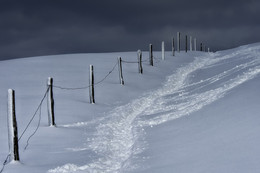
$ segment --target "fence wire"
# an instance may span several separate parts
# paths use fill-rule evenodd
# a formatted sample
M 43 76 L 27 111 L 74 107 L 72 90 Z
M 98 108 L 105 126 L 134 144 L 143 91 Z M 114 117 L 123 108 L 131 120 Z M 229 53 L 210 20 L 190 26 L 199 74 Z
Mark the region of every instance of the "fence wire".
M 53 87 L 58 89 L 65 90 L 76 90 L 87 89 L 91 87 L 93 85 L 89 85 L 80 87 L 65 87 L 54 85 L 53 86 Z M 94 86 L 95 86 L 103 82 L 115 69 L 118 64 L 118 62 L 116 62 L 116 63 L 113 67 L 107 74 L 108 75 L 106 75 L 99 81 L 95 83 L 94 82 Z
M 26 146 L 24 148 L 25 151 L 29 145 L 29 142 L 31 138 L 35 135 L 38 130 L 40 126 L 41 118 L 41 110 L 43 102 L 47 96 L 48 93 L 50 89 L 50 87 L 48 87 L 36 110 L 30 120 L 21 134 L 18 140 L 19 141 L 20 141 L 25 133 L 28 129 L 30 125 L 36 116 L 39 111 L 39 118 L 37 126 L 33 133 L 29 136 L 26 142 Z M 65 87 L 54 85 L 53 86 L 53 87 L 58 89 L 65 90 L 76 90 L 87 89 L 91 87 L 91 85 L 79 87 Z M 94 84 L 94 85 L 98 85 L 101 84 L 115 69 L 117 65 L 118 67 L 118 60 L 116 63 L 110 71 L 99 81 L 95 83 Z M 2 173 L 5 167 L 8 162 L 9 158 L 11 157 L 11 153 L 9 153 L 6 158 L 0 171 L 0 173 Z M 140 62 L 136 61 L 128 61 L 122 60 L 123 63 L 129 63 L 136 64 Z M 160 60 L 158 58 L 154 57 L 153 58 L 158 61 L 156 63 L 160 62 Z M 148 59 L 144 60 L 140 61 L 142 62 L 147 62 L 150 60 Z
M 88 84 L 88 86 L 78 87 L 72 88 L 74 87 L 69 88 L 71 87 L 63 87 L 55 85 L 53 85 L 53 87 L 58 89 L 65 90 L 79 90 L 86 89 L 90 87 Z
M 19 138 L 18 141 L 20 141 L 23 136 L 32 122 L 36 115 L 39 110 L 40 110 L 44 100 L 46 98 L 47 94 L 49 91 L 50 87 L 48 87 L 43 97 L 40 102 L 40 103 L 37 108 L 35 112 L 31 118 L 29 122 Z M 38 126 L 40 125 L 39 122 L 37 127 L 36 130 L 37 131 L 39 127 Z M 34 135 L 36 132 L 33 133 L 33 134 Z M 31 138 L 31 137 L 32 136 L 28 137 Z
M 31 118 L 29 122 L 26 126 L 18 140 L 19 141 L 20 141 L 27 130 L 35 117 L 36 116 L 38 111 L 40 110 L 38 125 L 37 125 L 36 129 L 30 136 L 27 140 L 27 143 L 25 148 L 23 149 L 26 150 L 29 144 L 29 140 L 34 136 L 39 128 L 41 119 L 41 109 L 43 102 L 44 101 L 46 97 L 48 92 L 49 92 L 49 87 L 48 87 L 43 97 L 40 102 L 40 103 L 37 108 L 35 112 Z M 11 153 L 9 153 L 6 157 L 5 161 L 4 161 L 1 169 L 0 172 L 1 173 L 3 172 L 6 165 L 11 156 Z
M 131 63 L 136 64 L 134 63 L 139 63 L 139 61 L 130 61 L 122 60 L 123 63 Z M 144 60 L 140 61 L 142 62 L 148 62 L 150 60 L 148 59 Z
M 7 163 L 11 155 L 12 154 L 8 154 L 4 162 L 3 163 L 2 167 L 0 171 L 0 173 L 2 173 L 4 170 L 5 166 Z
M 134 62 L 136 61 L 128 61 L 122 60 L 123 63 L 131 63 L 135 64 L 136 63 L 140 63 L 138 61 Z
M 25 151 L 29 145 L 29 142 L 31 138 L 35 135 L 38 130 L 40 126 L 41 118 L 41 106 L 39 109 L 39 118 L 37 126 L 34 132 L 31 134 L 27 140 L 26 145 L 24 148 Z

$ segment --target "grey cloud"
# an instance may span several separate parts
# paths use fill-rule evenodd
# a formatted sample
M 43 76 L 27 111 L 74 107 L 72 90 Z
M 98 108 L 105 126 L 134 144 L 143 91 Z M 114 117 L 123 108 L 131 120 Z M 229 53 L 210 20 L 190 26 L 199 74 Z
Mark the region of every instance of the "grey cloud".
M 180 31 L 184 34 L 192 35 L 211 47 L 215 50 L 231 48 L 243 44 L 251 43 L 259 41 L 260 37 L 258 33 L 260 17 L 260 3 L 256 0 L 233 0 L 229 1 L 223 0 L 214 1 L 208 0 L 164 0 L 160 1 L 154 0 L 136 0 L 126 1 L 118 0 L 102 1 L 98 0 L 92 2 L 84 0 L 79 0 L 75 1 L 69 0 L 22 0 L 2 0 L 0 3 L 0 59 L 16 58 L 28 56 L 67 53 L 94 52 L 123 51 L 131 51 L 139 49 L 147 49 L 148 43 L 153 43 L 158 50 L 161 41 L 163 40 L 170 44 L 171 37 L 176 35 L 176 31 Z

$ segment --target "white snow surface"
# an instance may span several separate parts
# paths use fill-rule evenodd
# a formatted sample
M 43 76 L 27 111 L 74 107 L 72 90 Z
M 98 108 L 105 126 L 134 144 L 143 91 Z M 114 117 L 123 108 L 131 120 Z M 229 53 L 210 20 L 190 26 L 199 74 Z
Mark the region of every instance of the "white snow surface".
M 16 90 L 16 112 L 19 138 L 38 107 L 47 89 L 47 77 L 53 77 L 54 81 L 55 118 L 57 126 L 48 128 L 48 118 L 47 99 L 45 98 L 42 105 L 36 114 L 32 122 L 19 141 L 20 155 L 20 162 L 8 162 L 3 171 L 10 173 L 24 172 L 29 173 L 76 173 L 80 172 L 97 173 L 155 173 L 159 172 L 168 173 L 187 173 L 198 172 L 202 173 L 259 172 L 260 168 L 260 124 L 260 43 L 256 43 L 229 50 L 209 53 L 195 51 L 177 53 L 172 57 L 170 51 L 165 53 L 165 60 L 161 60 L 161 52 L 154 52 L 155 62 L 153 67 L 148 64 L 148 52 L 143 52 L 143 61 L 144 74 L 138 74 L 138 63 L 123 63 L 123 74 L 125 82 L 125 86 L 119 85 L 119 76 L 116 64 L 118 55 L 122 57 L 123 61 L 132 62 L 137 62 L 137 52 L 78 54 L 35 57 L 0 62 L 0 124 L 0 170 L 8 152 L 7 103 L 7 92 L 9 88 Z M 94 65 L 95 81 L 95 96 L 96 104 L 89 104 L 89 90 L 85 87 L 89 85 L 89 64 Z M 63 88 L 78 88 L 72 91 Z

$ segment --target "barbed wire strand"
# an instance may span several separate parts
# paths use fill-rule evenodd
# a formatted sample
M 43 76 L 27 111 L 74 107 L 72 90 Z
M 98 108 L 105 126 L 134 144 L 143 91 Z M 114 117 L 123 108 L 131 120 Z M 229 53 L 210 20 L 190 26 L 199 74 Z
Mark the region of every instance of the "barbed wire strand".
M 75 90 L 86 89 L 91 87 L 91 85 L 86 86 L 82 87 L 71 88 L 67 87 L 63 87 L 55 85 L 53 85 L 53 87 L 64 90 Z M 108 73 L 109 74 L 105 75 L 105 77 L 99 81 L 95 83 L 94 82 L 94 86 L 99 84 L 103 82 L 114 70 L 115 68 L 118 64 L 118 62 L 116 62 L 116 63 L 113 67 Z
M 24 149 L 25 150 L 26 150 L 29 144 L 30 139 L 35 135 L 39 128 L 41 120 L 41 109 L 43 102 L 44 101 L 46 97 L 48 92 L 49 92 L 49 87 L 48 87 L 40 103 L 32 117 L 24 130 L 18 140 L 19 142 L 29 127 L 36 115 L 39 110 L 39 117 L 38 124 L 35 130 L 29 137 L 27 140 L 27 143 Z M 86 89 L 90 87 L 91 85 L 86 86 L 82 87 L 73 88 L 69 88 L 53 85 L 53 87 L 65 90 L 75 90 Z M 93 85 L 97 85 L 101 83 L 113 72 L 115 68 L 118 64 L 118 62 L 117 62 L 104 78 L 98 82 Z M 7 164 L 9 157 L 10 159 L 11 154 L 8 154 L 4 162 L 3 163 L 2 170 L 1 168 L 0 173 L 2 173 L 4 169 L 6 164 Z M 123 60 L 122 62 L 127 63 L 139 63 L 138 61 L 136 62 L 127 61 Z M 140 61 L 142 62 L 146 62 L 150 60 L 148 59 L 144 60 Z M 158 61 L 156 62 L 160 62 L 160 60 L 155 57 L 152 58 L 154 58 Z
M 63 90 L 77 90 L 86 89 L 90 87 L 88 84 L 88 86 L 78 87 L 72 88 L 74 87 L 69 88 L 71 87 L 63 87 L 55 85 L 52 86 L 55 88 L 57 88 Z
M 50 87 L 48 87 L 41 101 L 40 102 L 40 103 L 32 117 L 24 130 L 18 140 L 19 142 L 20 140 L 23 136 L 27 130 L 31 123 L 35 117 L 37 113 L 41 107 L 43 102 L 46 97 L 48 92 L 49 92 Z M 37 128 L 38 130 L 38 127 Z
M 44 96 L 41 101 L 35 112 L 29 122 L 19 138 L 18 141 L 20 141 L 26 131 L 35 117 L 39 109 L 41 109 L 42 104 L 47 95 L 48 91 L 49 91 L 49 87 L 48 87 L 44 95 Z M 40 118 L 36 129 L 32 135 L 28 138 L 27 143 L 27 144 L 24 150 L 26 150 L 27 146 L 28 148 L 30 138 L 36 133 L 40 125 L 40 120 L 41 118 Z M 2 170 L 1 168 L 0 173 L 2 173 L 7 163 L 9 158 L 10 158 L 11 154 L 9 153 L 6 158 L 4 162 L 3 163 Z M 41 117 L 41 115 L 39 116 Z
M 139 63 L 139 61 L 130 61 L 122 60 L 122 62 L 127 63 Z M 142 60 L 141 62 L 148 62 L 150 60 L 148 59 L 144 59 L 146 60 Z
M 0 173 L 2 173 L 3 172 L 5 167 L 7 163 L 9 158 L 10 158 L 11 154 L 8 154 L 4 162 L 3 161 L 2 170 L 1 168 Z
M 24 152 L 26 150 L 29 145 L 29 142 L 31 138 L 35 135 L 38 130 L 40 126 L 41 118 L 41 107 L 40 105 L 39 112 L 39 117 L 38 124 L 35 130 L 29 137 L 27 140 L 26 145 L 24 148 Z
M 57 88 L 63 90 L 76 90 L 87 89 L 91 87 L 91 85 L 80 87 L 64 87 L 56 85 L 53 85 L 54 88 Z M 118 61 L 113 67 L 103 79 L 93 85 L 97 85 L 101 83 L 113 72 L 115 68 L 118 64 Z M 128 61 L 122 60 L 122 62 L 127 63 L 139 63 L 138 61 L 134 62 L 136 61 Z M 147 62 L 150 60 L 148 59 L 144 59 L 146 60 L 142 60 L 141 62 Z
M 101 83 L 113 72 L 115 68 L 118 64 L 118 60 L 114 66 L 113 66 L 112 70 L 109 71 L 109 72 L 103 79 L 93 85 L 97 85 Z M 91 85 L 90 84 L 90 86 L 91 86 Z
M 136 61 L 128 61 L 122 60 L 122 62 L 127 63 L 140 63 L 138 61 L 134 62 Z

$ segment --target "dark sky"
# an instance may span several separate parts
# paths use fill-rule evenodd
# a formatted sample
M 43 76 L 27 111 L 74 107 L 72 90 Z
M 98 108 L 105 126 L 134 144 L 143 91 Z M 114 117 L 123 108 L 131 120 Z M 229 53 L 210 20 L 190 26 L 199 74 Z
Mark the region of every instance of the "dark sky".
M 56 54 L 73 53 L 98 52 L 125 51 L 147 50 L 150 43 L 154 44 L 155 49 L 159 50 L 161 41 L 165 41 L 168 46 L 167 49 L 170 50 L 170 41 L 173 36 L 176 38 L 176 32 L 180 31 L 184 37 L 184 34 L 191 35 L 207 45 L 213 50 L 219 50 L 231 48 L 241 45 L 260 41 L 260 0 L 101 0 L 0 0 L 0 60 L 14 58 L 33 56 Z

